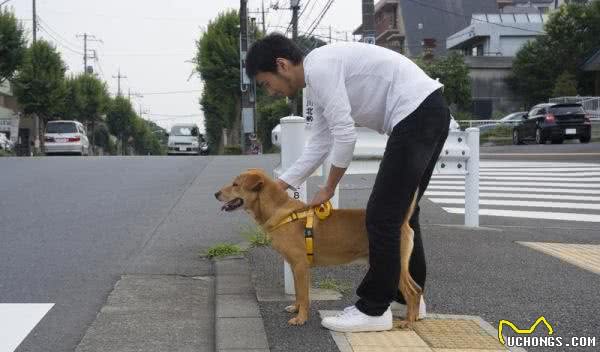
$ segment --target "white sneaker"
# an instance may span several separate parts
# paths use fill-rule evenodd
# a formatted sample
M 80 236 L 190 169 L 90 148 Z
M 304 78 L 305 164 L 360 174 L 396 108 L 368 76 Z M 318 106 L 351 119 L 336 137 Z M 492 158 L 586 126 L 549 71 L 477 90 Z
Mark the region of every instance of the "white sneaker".
M 395 301 L 392 301 L 390 305 L 391 311 L 392 309 L 393 316 L 406 316 L 406 305 L 400 303 Z M 426 318 L 427 313 L 426 312 L 426 304 L 422 295 L 421 298 L 419 306 L 419 310 L 418 319 L 422 319 Z
M 392 315 L 389 307 L 381 316 L 369 316 L 359 311 L 355 306 L 351 306 L 344 309 L 342 313 L 334 317 L 326 317 L 321 321 L 322 326 L 330 330 L 341 332 L 357 332 L 380 331 L 391 330 L 393 327 Z

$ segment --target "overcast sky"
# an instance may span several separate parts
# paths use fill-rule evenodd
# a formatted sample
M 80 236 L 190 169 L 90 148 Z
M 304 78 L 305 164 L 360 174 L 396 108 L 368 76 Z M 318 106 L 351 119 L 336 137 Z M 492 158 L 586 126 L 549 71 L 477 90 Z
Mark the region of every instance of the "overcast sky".
M 189 62 L 195 55 L 195 43 L 210 20 L 216 17 L 218 13 L 230 9 L 239 9 L 240 0 L 173 0 L 169 1 L 149 0 L 37 0 L 37 14 L 40 19 L 38 37 L 54 42 L 68 66 L 70 74 L 83 72 L 83 39 L 75 36 L 84 33 L 91 34 L 103 42 L 89 42 L 88 48 L 97 50 L 98 60 L 89 60 L 88 65 L 94 66 L 95 70 L 107 83 L 113 96 L 117 91 L 117 79 L 113 78 L 121 69 L 121 74 L 128 77 L 121 80 L 121 88 L 124 93 L 139 93 L 144 96 L 131 99 L 136 110 L 143 109 L 143 117 L 154 121 L 166 128 L 177 122 L 196 122 L 204 129 L 199 99 L 202 86 L 200 78 L 196 75 L 189 77 L 193 72 L 193 65 Z M 361 0 L 336 0 L 323 18 L 315 34 L 329 36 L 328 25 L 333 27 L 333 36 L 342 39 L 361 23 Z M 289 0 L 265 0 L 266 22 L 270 32 L 288 25 L 291 18 L 291 10 L 269 10 L 269 6 L 279 4 L 280 8 L 289 7 Z M 300 20 L 300 32 L 305 31 L 326 5 L 327 0 L 301 0 L 300 4 L 307 7 Z M 11 0 L 5 6 L 12 7 L 31 35 L 32 0 Z M 258 11 L 261 7 L 262 0 L 249 0 L 250 11 Z M 182 92 L 178 94 L 154 94 L 153 93 Z M 250 14 L 260 21 L 260 14 Z

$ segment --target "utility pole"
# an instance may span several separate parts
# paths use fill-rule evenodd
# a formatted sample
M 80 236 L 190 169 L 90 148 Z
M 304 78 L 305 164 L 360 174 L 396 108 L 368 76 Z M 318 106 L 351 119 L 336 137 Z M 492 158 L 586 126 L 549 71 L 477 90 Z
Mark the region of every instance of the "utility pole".
M 242 152 L 245 154 L 247 149 L 248 136 L 255 133 L 254 123 L 255 117 L 255 85 L 254 80 L 251 80 L 246 73 L 246 69 L 245 62 L 248 49 L 250 45 L 248 22 L 247 0 L 240 0 L 240 47 L 241 51 L 240 60 L 240 72 L 241 108 L 241 119 L 240 144 Z
M 37 156 L 40 152 L 40 143 L 39 132 L 40 128 L 39 123 L 39 116 L 34 113 L 34 151 Z M 33 44 L 36 44 L 37 40 L 37 17 L 36 4 L 36 0 L 32 0 L 32 8 L 33 12 L 32 17 L 32 34 Z M 32 60 L 34 78 L 36 78 L 37 72 L 36 68 L 37 66 L 35 55 L 33 55 Z
M 262 2 L 262 29 L 264 34 L 266 35 L 265 18 L 265 17 L 264 0 Z
M 290 0 L 290 4 L 292 9 L 292 40 L 297 43 L 298 31 L 298 14 L 300 6 L 300 0 Z M 291 105 L 292 103 L 291 109 L 292 115 L 295 116 L 298 114 L 297 109 L 297 93 L 291 98 Z
M 332 27 L 330 24 L 329 29 L 329 44 L 333 43 L 332 42 Z
M 118 91 L 117 96 L 121 96 L 121 79 L 123 78 L 127 78 L 127 76 L 125 76 L 121 75 L 120 69 L 119 67 L 118 75 L 116 76 L 112 76 L 112 77 L 117 79 L 118 81 Z
M 87 62 L 88 58 L 95 58 L 95 54 L 92 56 L 88 55 L 87 43 L 90 41 L 102 42 L 102 40 L 96 39 L 95 35 L 91 35 L 89 34 L 85 33 L 82 35 L 78 35 L 75 37 L 79 38 L 83 38 L 84 42 L 84 51 L 83 55 L 84 67 L 84 74 L 88 73 L 88 67 Z
M 375 38 L 374 15 L 374 0 L 362 0 L 363 28 L 363 42 L 370 44 L 375 44 Z

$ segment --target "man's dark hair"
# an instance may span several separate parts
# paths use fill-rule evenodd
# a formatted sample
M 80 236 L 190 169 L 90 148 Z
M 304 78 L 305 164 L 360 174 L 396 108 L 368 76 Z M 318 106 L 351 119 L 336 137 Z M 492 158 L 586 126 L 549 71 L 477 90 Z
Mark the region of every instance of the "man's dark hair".
M 246 62 L 246 72 L 249 77 L 253 77 L 260 72 L 277 72 L 276 58 L 284 58 L 296 65 L 301 63 L 303 59 L 303 54 L 300 48 L 290 39 L 279 33 L 273 33 L 254 43 L 247 53 Z

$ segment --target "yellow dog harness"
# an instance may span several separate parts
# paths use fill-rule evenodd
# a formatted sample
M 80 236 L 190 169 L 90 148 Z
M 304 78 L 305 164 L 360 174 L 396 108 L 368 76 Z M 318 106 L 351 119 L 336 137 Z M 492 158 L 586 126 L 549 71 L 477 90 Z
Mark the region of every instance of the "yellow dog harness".
M 332 206 L 329 201 L 317 207 L 312 207 L 307 210 L 300 212 L 294 212 L 272 228 L 272 231 L 282 226 L 297 220 L 300 219 L 307 218 L 304 233 L 305 237 L 305 242 L 308 262 L 312 264 L 314 252 L 313 241 L 313 235 L 314 217 L 315 213 L 320 220 L 324 220 L 330 216 L 332 211 Z

